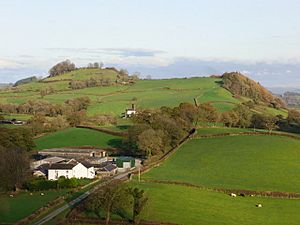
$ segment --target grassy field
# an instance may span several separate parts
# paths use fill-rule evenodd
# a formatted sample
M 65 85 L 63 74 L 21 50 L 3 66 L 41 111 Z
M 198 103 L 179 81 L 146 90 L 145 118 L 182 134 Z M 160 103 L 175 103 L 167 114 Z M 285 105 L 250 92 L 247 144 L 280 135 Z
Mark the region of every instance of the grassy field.
M 20 193 L 13 197 L 9 197 L 9 195 L 3 195 L 5 194 L 0 195 L 0 224 L 13 223 L 29 215 L 49 202 L 53 200 L 59 196 L 66 194 L 67 190 L 60 190 L 58 191 L 47 191 L 43 192 L 46 195 L 42 196 L 40 194 L 41 192 L 34 192 L 32 196 L 28 192 Z
M 39 138 L 34 141 L 38 150 L 43 149 L 61 147 L 87 146 L 92 146 L 102 148 L 114 147 L 115 148 L 120 146 L 122 142 L 122 138 L 107 134 L 97 131 L 87 129 L 79 128 L 70 128 L 65 130 L 56 132 L 43 137 Z
M 166 180 L 186 182 L 207 187 L 226 188 L 272 191 L 299 192 L 300 182 L 300 166 L 299 162 L 300 156 L 300 141 L 291 138 L 270 136 L 236 136 L 234 137 L 208 138 L 191 140 L 180 148 L 174 155 L 160 166 L 143 175 L 144 179 Z
M 259 225 L 298 225 L 300 221 L 300 201 L 298 200 L 255 197 L 241 197 L 233 198 L 225 194 L 200 189 L 174 185 L 147 183 L 134 183 L 133 181 L 132 185 L 137 186 L 146 191 L 146 195 L 150 198 L 147 206 L 143 212 L 143 218 L 149 220 L 173 222 L 185 225 Z M 255 207 L 256 203 L 260 203 L 264 206 L 260 208 Z

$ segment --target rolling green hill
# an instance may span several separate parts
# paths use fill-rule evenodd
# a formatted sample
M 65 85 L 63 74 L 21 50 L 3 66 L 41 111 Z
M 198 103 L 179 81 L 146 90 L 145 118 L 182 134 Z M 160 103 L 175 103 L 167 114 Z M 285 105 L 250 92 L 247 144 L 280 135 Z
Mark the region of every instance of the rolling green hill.
M 114 83 L 118 75 L 117 71 L 110 69 L 79 69 L 74 71 L 53 77 L 50 77 L 40 81 L 35 81 L 12 88 L 8 91 L 4 91 L 0 92 L 0 103 L 6 103 L 19 104 L 27 102 L 29 100 L 44 100 L 53 103 L 63 103 L 69 99 L 85 96 L 89 97 L 92 102 L 88 109 L 88 115 L 93 115 L 103 113 L 110 113 L 119 116 L 126 108 L 130 107 L 132 103 L 136 104 L 138 109 L 154 108 L 158 108 L 162 106 L 168 106 L 173 107 L 178 105 L 183 102 L 189 102 L 193 103 L 195 97 L 199 103 L 210 102 L 220 111 L 226 111 L 231 109 L 238 103 L 249 100 L 248 98 L 242 97 L 236 98 L 227 90 L 221 86 L 222 78 L 201 77 L 195 78 L 148 80 L 140 80 L 133 84 L 126 84 Z M 70 88 L 70 81 L 77 81 L 84 82 L 90 79 L 109 79 L 112 83 L 108 86 L 83 88 L 74 90 Z M 267 106 L 260 106 L 254 109 L 255 111 L 267 113 L 275 115 L 280 114 L 286 116 L 285 110 L 271 108 Z M 41 97 L 41 90 L 52 90 L 46 95 Z

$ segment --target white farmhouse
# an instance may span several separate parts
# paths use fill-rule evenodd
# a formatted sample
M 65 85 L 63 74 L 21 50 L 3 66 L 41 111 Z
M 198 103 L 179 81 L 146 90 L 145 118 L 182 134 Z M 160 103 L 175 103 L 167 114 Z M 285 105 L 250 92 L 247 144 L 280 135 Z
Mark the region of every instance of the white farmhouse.
M 132 104 L 132 107 L 128 109 L 126 109 L 124 117 L 126 118 L 130 118 L 132 116 L 136 114 L 136 109 L 134 104 Z
M 82 162 L 76 164 L 72 163 L 68 163 L 64 164 L 58 163 L 50 165 L 49 169 L 48 170 L 48 180 L 56 180 L 60 177 L 63 176 L 66 178 L 84 178 L 93 179 L 95 176 L 95 171 L 94 166 L 87 162 Z

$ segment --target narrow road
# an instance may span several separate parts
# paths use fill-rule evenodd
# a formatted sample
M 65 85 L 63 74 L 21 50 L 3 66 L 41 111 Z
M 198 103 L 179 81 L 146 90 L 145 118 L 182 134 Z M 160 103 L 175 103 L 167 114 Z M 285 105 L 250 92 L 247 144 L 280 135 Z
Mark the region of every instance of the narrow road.
M 126 179 L 128 178 L 128 174 L 132 172 L 132 171 L 128 172 L 127 172 L 119 174 L 113 177 L 109 180 L 105 182 L 101 183 L 94 188 L 93 190 L 89 191 L 86 192 L 75 199 L 65 204 L 59 208 L 52 212 L 48 214 L 34 224 L 35 225 L 41 225 L 51 220 L 67 209 L 70 208 L 76 204 L 80 202 L 86 198 L 92 193 L 99 188 L 104 186 L 108 184 L 114 180 L 121 180 L 125 178 Z

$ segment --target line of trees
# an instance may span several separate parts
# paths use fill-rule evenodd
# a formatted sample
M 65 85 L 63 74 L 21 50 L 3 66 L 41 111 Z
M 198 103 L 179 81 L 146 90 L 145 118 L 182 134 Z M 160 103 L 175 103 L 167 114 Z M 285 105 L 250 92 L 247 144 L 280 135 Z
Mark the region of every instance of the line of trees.
M 98 77 L 100 78 L 93 78 L 93 77 L 86 80 L 73 80 L 69 82 L 69 86 L 70 88 L 75 90 L 77 89 L 81 89 L 91 87 L 101 87 L 110 86 L 114 84 L 114 81 L 110 78 Z
M 41 115 L 52 117 L 60 115 L 65 115 L 71 112 L 83 110 L 86 110 L 88 106 L 89 106 L 91 101 L 89 97 L 80 97 L 78 98 L 70 99 L 64 102 L 66 103 L 62 104 L 54 104 L 47 102 L 49 101 L 41 100 L 29 100 L 25 103 L 21 104 L 0 104 L 0 112 L 5 113 L 18 113 L 36 115 L 38 114 Z
M 158 110 L 147 110 L 140 112 L 131 118 L 134 124 L 128 129 L 128 149 L 131 154 L 139 155 L 147 157 L 148 159 L 156 155 L 161 155 L 173 147 L 175 147 L 190 131 L 194 127 L 205 124 L 214 125 L 221 123 L 228 127 L 250 128 L 265 129 L 271 133 L 274 130 L 291 131 L 300 132 L 300 112 L 295 110 L 290 110 L 287 118 L 284 118 L 280 115 L 276 116 L 263 114 L 254 112 L 254 104 L 252 101 L 236 105 L 232 110 L 220 113 L 209 103 L 198 104 L 198 106 L 188 103 L 183 103 L 176 107 L 175 108 L 163 107 Z
M 117 76 L 115 80 L 111 78 L 99 76 L 100 77 L 92 77 L 86 80 L 74 80 L 70 81 L 69 86 L 72 89 L 81 89 L 91 87 L 102 87 L 114 85 L 116 84 L 119 85 L 133 84 L 134 83 L 138 80 L 140 75 L 139 73 L 135 73 L 131 75 L 129 75 L 128 71 L 123 69 L 119 70 L 121 71 L 117 71 Z

